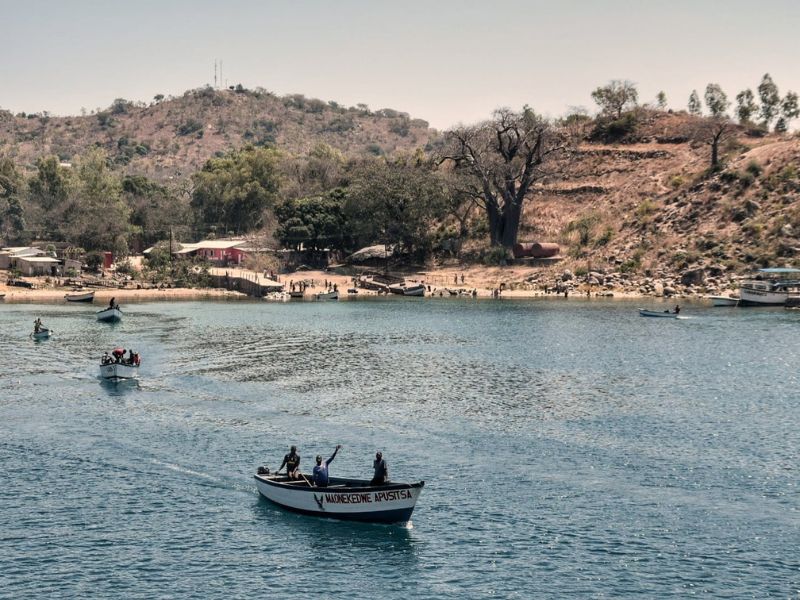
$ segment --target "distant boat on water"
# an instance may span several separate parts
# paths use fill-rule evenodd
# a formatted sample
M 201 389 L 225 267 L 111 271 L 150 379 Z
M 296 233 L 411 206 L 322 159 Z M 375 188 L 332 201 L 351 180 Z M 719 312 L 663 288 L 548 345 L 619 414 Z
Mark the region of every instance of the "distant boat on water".
M 38 331 L 35 331 L 30 334 L 33 339 L 38 341 L 41 340 L 49 339 L 52 333 L 50 329 L 46 328 L 42 328 Z
M 679 317 L 679 313 L 673 312 L 668 310 L 662 311 L 657 311 L 640 308 L 638 309 L 640 316 L 645 317 L 667 318 L 671 318 L 675 319 Z
M 324 292 L 316 294 L 315 297 L 318 300 L 338 300 L 339 294 L 338 296 L 338 291 L 330 291 L 328 292 Z

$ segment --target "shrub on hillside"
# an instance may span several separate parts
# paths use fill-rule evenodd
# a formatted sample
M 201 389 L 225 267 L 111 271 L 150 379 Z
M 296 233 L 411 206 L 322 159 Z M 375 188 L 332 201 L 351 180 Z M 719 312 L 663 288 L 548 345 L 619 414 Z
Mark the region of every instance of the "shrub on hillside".
M 635 112 L 629 112 L 624 114 L 619 119 L 613 119 L 610 117 L 598 117 L 595 122 L 595 126 L 590 135 L 590 140 L 611 143 L 633 139 L 639 124 Z
M 203 130 L 203 124 L 199 121 L 195 119 L 191 118 L 178 126 L 177 130 L 177 134 L 181 136 L 186 136 L 199 131 Z

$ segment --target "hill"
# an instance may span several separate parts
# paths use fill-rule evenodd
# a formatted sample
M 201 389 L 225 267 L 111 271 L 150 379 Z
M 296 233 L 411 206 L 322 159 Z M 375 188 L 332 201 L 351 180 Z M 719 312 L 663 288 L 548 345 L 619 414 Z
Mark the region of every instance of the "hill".
M 39 156 L 55 155 L 65 162 L 95 146 L 103 147 L 118 166 L 130 174 L 145 175 L 157 180 L 184 177 L 201 168 L 206 160 L 218 153 L 248 144 L 259 145 L 274 145 L 293 153 L 305 153 L 319 143 L 326 143 L 351 155 L 367 154 L 378 155 L 424 147 L 436 133 L 424 120 L 411 118 L 408 114 L 391 109 L 371 111 L 364 105 L 349 108 L 298 94 L 280 97 L 261 89 L 249 90 L 238 87 L 230 90 L 216 90 L 209 87 L 188 91 L 180 97 L 163 98 L 159 96 L 149 105 L 118 99 L 107 109 L 89 115 L 58 117 L 45 114 L 15 115 L 0 110 L 0 152 L 20 165 L 31 167 Z

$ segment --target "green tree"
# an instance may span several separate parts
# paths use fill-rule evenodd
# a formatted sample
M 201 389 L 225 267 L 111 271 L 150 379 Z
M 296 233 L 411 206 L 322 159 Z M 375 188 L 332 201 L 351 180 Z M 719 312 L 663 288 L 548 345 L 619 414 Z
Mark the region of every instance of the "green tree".
M 758 85 L 758 91 L 761 102 L 760 110 L 760 114 L 763 124 L 768 128 L 773 120 L 779 115 L 781 99 L 779 93 L 778 88 L 768 73 L 763 76 L 761 83 Z
M 689 114 L 696 116 L 700 116 L 702 113 L 702 106 L 697 91 L 693 90 L 689 98 L 688 104 L 688 108 Z
M 800 107 L 798 104 L 798 95 L 790 90 L 785 96 L 781 103 L 781 115 L 779 119 L 783 126 L 783 131 L 788 130 L 789 125 L 792 120 L 800 116 Z M 776 130 L 778 130 L 778 126 L 776 123 Z
M 338 188 L 322 195 L 287 200 L 279 204 L 275 211 L 279 222 L 277 237 L 284 246 L 298 248 L 302 245 L 305 249 L 318 250 L 326 248 L 341 250 L 348 246 L 349 238 L 348 224 L 344 212 L 345 192 Z
M 568 147 L 569 141 L 564 131 L 556 128 L 548 121 L 526 106 L 519 112 L 503 109 L 495 111 L 493 119 L 475 126 L 457 128 L 445 133 L 445 148 L 441 160 L 450 160 L 470 184 L 471 194 L 485 211 L 489 222 L 490 244 L 510 248 L 516 243 L 523 206 L 533 184 L 545 175 L 544 167 L 554 164 L 556 158 Z
M 604 115 L 613 116 L 618 119 L 622 116 L 623 111 L 635 107 L 638 99 L 638 92 L 635 86 L 632 82 L 625 80 L 612 80 L 607 85 L 596 88 L 591 94 L 592 99 L 597 103 Z
M 754 100 L 754 95 L 751 89 L 746 89 L 736 94 L 736 100 L 737 104 L 736 111 L 736 115 L 740 123 L 743 124 L 749 123 L 753 114 L 759 109 Z
M 156 241 L 165 239 L 171 230 L 175 236 L 182 238 L 188 233 L 190 218 L 189 196 L 140 175 L 132 175 L 122 178 L 123 199 L 131 212 L 130 221 L 141 237 L 142 245 L 153 245 Z
M 40 207 L 46 213 L 64 205 L 70 196 L 72 185 L 72 174 L 71 170 L 60 166 L 60 162 L 57 156 L 50 156 L 37 159 L 36 172 L 29 182 L 29 186 L 31 201 Z
M 394 162 L 388 163 L 378 159 L 367 161 L 356 169 L 344 205 L 345 216 L 358 246 L 380 243 L 395 245 L 402 251 L 418 256 L 424 256 L 432 249 L 433 235 L 433 225 L 446 215 L 446 189 L 442 180 L 432 169 L 431 165 L 404 157 Z
M 128 252 L 127 237 L 129 226 L 129 210 L 121 197 L 121 184 L 119 176 L 110 170 L 108 156 L 101 149 L 94 149 L 78 160 L 74 194 L 71 197 L 63 213 L 64 227 L 63 232 L 68 240 L 81 246 L 88 250 L 109 250 L 120 256 L 124 256 Z
M 273 149 L 248 147 L 207 161 L 202 170 L 194 175 L 194 188 L 191 205 L 202 225 L 222 227 L 226 231 L 244 233 L 257 229 L 265 223 L 266 214 L 274 208 L 280 187 L 279 164 L 279 153 Z
M 659 91 L 656 97 L 656 101 L 657 107 L 661 110 L 665 110 L 667 106 L 667 96 L 663 90 Z
M 719 84 L 713 84 L 711 83 L 707 85 L 705 92 L 705 103 L 712 117 L 720 117 L 725 116 L 727 109 L 730 104 L 725 93 Z
M 0 157 L 0 238 L 8 243 L 25 243 L 27 239 L 26 230 L 25 212 L 20 200 L 23 193 L 24 179 L 17 169 L 13 161 L 6 157 Z

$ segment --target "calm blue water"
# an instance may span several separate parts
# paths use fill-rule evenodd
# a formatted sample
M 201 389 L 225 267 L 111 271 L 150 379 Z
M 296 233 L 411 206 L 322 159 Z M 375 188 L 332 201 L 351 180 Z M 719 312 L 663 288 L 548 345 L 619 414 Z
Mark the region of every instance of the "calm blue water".
M 791 311 L 685 307 L 686 320 L 640 319 L 633 304 L 624 302 L 391 300 L 334 303 L 159 303 L 127 305 L 125 321 L 116 327 L 95 322 L 92 307 L 22 304 L 0 306 L 0 597 L 210 598 L 316 596 L 330 598 L 710 597 L 795 598 L 800 594 L 800 393 L 800 314 Z M 393 479 L 427 481 L 410 527 L 348 524 L 287 514 L 259 498 L 251 475 L 260 463 L 275 468 L 291 443 L 297 444 L 306 466 L 340 442 L 345 447 L 331 466 L 335 475 L 369 476 L 373 451 L 383 449 Z M 97 380 L 97 356 L 116 345 L 135 348 L 144 358 L 139 386 L 108 386 Z M 55 330 L 55 338 L 37 344 L 26 337 L 36 316 Z

